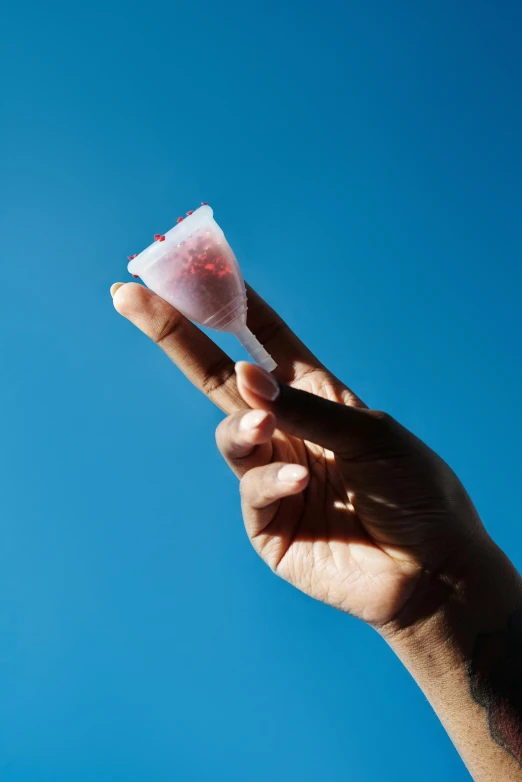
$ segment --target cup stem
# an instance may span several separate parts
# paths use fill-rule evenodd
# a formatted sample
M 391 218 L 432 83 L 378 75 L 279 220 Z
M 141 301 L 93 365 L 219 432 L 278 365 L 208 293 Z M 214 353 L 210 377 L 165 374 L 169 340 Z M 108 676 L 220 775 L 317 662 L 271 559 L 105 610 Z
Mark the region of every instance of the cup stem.
M 246 325 L 242 324 L 233 332 L 256 364 L 257 364 L 267 372 L 271 372 L 278 366 L 274 360 Z

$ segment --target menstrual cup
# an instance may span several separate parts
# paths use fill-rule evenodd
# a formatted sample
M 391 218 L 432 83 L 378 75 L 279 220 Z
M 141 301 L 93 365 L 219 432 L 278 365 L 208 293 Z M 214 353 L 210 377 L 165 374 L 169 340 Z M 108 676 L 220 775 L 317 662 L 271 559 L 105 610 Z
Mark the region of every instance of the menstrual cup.
M 127 268 L 131 274 L 141 278 L 148 287 L 192 321 L 209 328 L 234 334 L 257 364 L 269 372 L 276 368 L 276 363 L 246 325 L 247 301 L 245 285 L 238 263 L 221 229 L 214 219 L 211 207 L 205 204 L 183 219 L 179 218 L 178 223 L 164 235 L 155 235 L 153 243 L 139 254 L 131 258 Z

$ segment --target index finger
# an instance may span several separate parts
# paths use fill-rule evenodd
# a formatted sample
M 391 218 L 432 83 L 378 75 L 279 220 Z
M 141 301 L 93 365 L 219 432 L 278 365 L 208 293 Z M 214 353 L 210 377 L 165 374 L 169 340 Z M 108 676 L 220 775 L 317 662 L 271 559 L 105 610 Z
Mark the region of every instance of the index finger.
M 197 388 L 210 398 L 215 405 L 228 414 L 247 407 L 238 392 L 235 377 L 234 363 L 229 356 L 196 326 L 173 307 L 146 287 L 136 283 L 129 283 L 120 286 L 114 293 L 113 300 L 115 309 L 155 342 Z
M 168 356 L 198 389 L 207 395 L 219 408 L 228 413 L 245 408 L 245 404 L 237 390 L 234 373 L 234 362 L 211 339 L 173 307 L 144 286 L 132 283 L 119 286 L 114 295 L 114 305 L 117 311 L 129 320 L 161 347 Z M 282 382 L 289 383 L 309 371 L 322 366 L 282 319 L 251 287 L 247 285 L 248 307 L 248 324 L 251 329 L 272 354 L 278 365 L 274 373 Z

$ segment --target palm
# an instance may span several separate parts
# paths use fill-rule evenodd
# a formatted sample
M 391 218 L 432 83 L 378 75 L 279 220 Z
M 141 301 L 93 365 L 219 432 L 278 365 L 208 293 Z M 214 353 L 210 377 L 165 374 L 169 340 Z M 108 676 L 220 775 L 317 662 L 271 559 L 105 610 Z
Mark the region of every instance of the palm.
M 418 568 L 414 560 L 399 559 L 386 552 L 373 541 L 368 530 L 364 528 L 348 497 L 348 491 L 334 454 L 320 446 L 276 431 L 273 440 L 273 461 L 304 464 L 310 472 L 310 480 L 305 494 L 282 499 L 270 524 L 251 540 L 254 547 L 271 568 L 286 580 L 313 597 L 371 622 L 382 622 L 394 615 L 408 596 L 411 582 Z M 326 371 L 318 370 L 291 384 L 295 387 L 344 404 L 350 392 Z

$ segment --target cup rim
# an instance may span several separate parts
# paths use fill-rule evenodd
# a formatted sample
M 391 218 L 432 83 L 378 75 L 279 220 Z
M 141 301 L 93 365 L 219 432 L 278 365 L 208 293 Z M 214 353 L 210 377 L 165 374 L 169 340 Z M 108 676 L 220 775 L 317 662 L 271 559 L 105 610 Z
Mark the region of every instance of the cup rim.
M 174 244 L 178 245 L 207 224 L 213 222 L 213 209 L 208 205 L 202 205 L 181 222 L 173 226 L 170 230 L 166 232 L 164 241 L 155 241 L 147 247 L 127 264 L 128 273 L 142 277 L 145 270 L 164 256 L 166 250 Z

